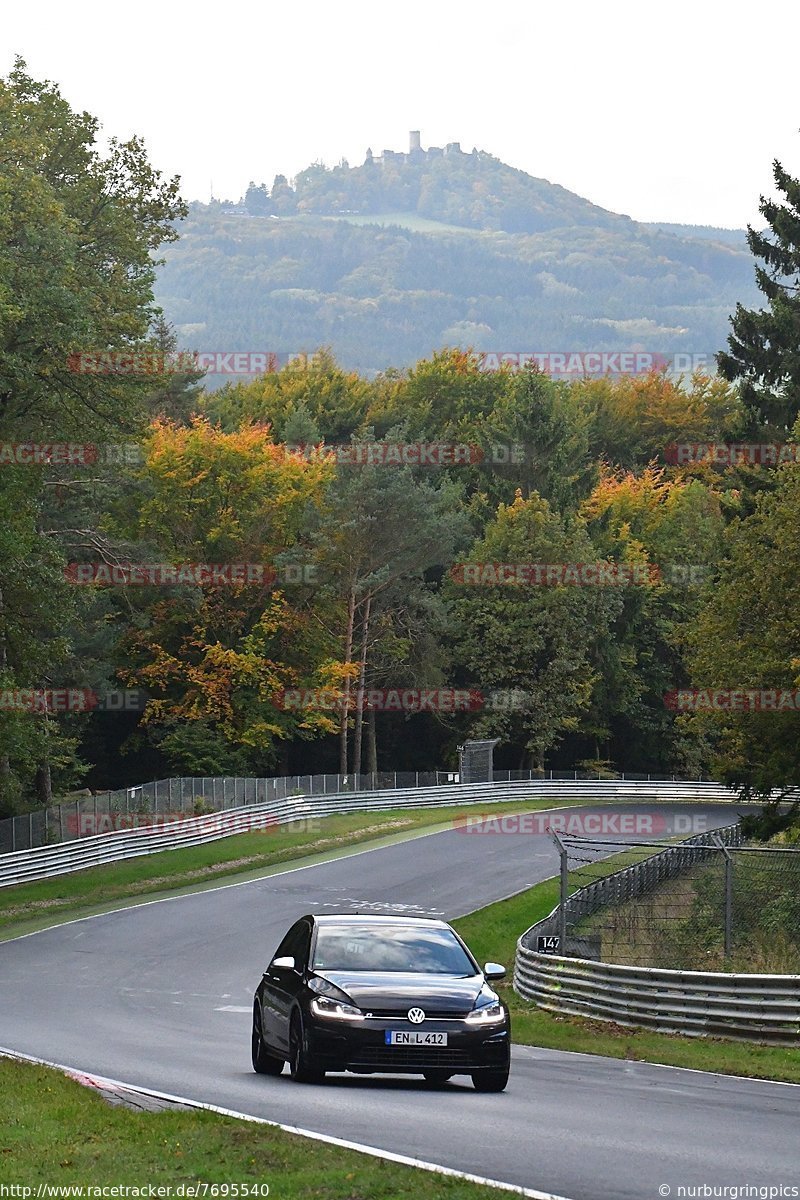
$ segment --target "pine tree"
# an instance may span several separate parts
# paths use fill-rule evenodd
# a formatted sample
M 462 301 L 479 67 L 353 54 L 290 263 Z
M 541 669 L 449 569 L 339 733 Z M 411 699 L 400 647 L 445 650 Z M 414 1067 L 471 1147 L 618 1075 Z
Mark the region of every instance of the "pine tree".
M 738 304 L 731 322 L 733 332 L 728 339 L 730 351 L 718 354 L 719 369 L 726 380 L 741 380 L 741 394 L 747 418 L 747 435 L 765 434 L 771 429 L 779 433 L 792 427 L 800 412 L 800 181 L 789 175 L 776 159 L 773 172 L 776 186 L 786 199 L 785 203 L 760 197 L 760 211 L 769 226 L 761 233 L 748 226 L 748 242 L 753 255 L 763 263 L 755 268 L 757 284 L 768 301 L 767 309 L 749 310 Z

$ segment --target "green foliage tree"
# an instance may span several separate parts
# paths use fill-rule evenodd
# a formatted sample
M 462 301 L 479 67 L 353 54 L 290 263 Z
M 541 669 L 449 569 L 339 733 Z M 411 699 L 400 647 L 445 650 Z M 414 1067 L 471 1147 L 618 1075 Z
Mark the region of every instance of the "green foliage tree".
M 501 583 L 494 586 L 465 586 L 457 574 L 446 589 L 454 614 L 454 656 L 487 697 L 496 697 L 474 725 L 475 734 L 499 737 L 516 748 L 522 764 L 542 768 L 545 754 L 558 745 L 568 731 L 575 731 L 588 708 L 596 678 L 591 663 L 595 643 L 608 635 L 609 625 L 619 607 L 619 596 L 611 589 L 568 586 L 539 586 L 524 582 Z M 536 493 L 526 500 L 519 492 L 513 504 L 500 506 L 495 518 L 468 554 L 469 564 L 579 563 L 592 561 L 592 548 L 585 531 L 574 523 L 567 525 Z
M 775 431 L 779 436 L 792 426 L 800 413 L 800 181 L 790 175 L 776 159 L 773 165 L 774 182 L 784 201 L 761 198 L 760 211 L 768 226 L 761 232 L 748 227 L 748 243 L 753 254 L 760 261 L 756 268 L 757 285 L 767 301 L 766 309 L 748 309 L 739 303 L 731 320 L 732 331 L 728 339 L 729 349 L 718 355 L 719 368 L 725 378 L 740 381 L 742 401 L 747 415 L 747 431 L 754 436 Z
M 410 659 L 412 672 L 427 672 L 426 687 L 443 664 L 440 654 L 423 663 L 404 642 L 403 631 L 414 627 L 420 613 L 436 606 L 425 581 L 426 572 L 449 565 L 458 544 L 466 539 L 468 524 L 458 485 L 445 476 L 435 481 L 416 476 L 408 467 L 341 465 L 329 490 L 326 513 L 316 533 L 318 561 L 341 618 L 338 634 L 344 668 L 342 685 L 345 715 L 340 724 L 340 771 L 361 771 L 363 696 L 368 679 L 396 687 L 405 685 Z M 349 709 L 355 709 L 353 752 L 348 754 Z M 373 661 L 376 657 L 383 665 L 382 673 Z
M 323 349 L 318 351 L 306 362 L 288 363 L 281 370 L 267 373 L 250 382 L 231 385 L 208 395 L 203 412 L 229 430 L 234 430 L 247 420 L 267 424 L 290 444 L 300 444 L 309 433 L 329 443 L 347 442 L 363 426 L 373 395 L 373 389 L 369 382 L 354 372 L 348 372 L 339 367 L 331 353 Z
M 650 572 L 652 581 L 621 589 L 619 609 L 607 636 L 597 647 L 597 682 L 586 727 L 600 748 L 595 757 L 627 762 L 627 769 L 700 772 L 706 767 L 665 702 L 670 691 L 688 680 L 682 635 L 701 607 L 706 589 L 712 587 L 725 522 L 718 495 L 698 480 L 669 479 L 665 471 L 648 468 L 639 474 L 606 471 L 581 509 L 597 558 L 610 558 L 621 563 L 639 563 Z
M 30 690 L 43 693 L 86 681 L 68 675 L 71 634 L 81 614 L 77 599 L 64 577 L 63 561 L 55 544 L 41 534 L 39 523 L 41 469 L 5 466 L 0 491 L 0 689 L 6 700 L 0 707 L 0 814 L 12 811 L 34 796 L 43 804 L 50 800 L 53 770 L 61 782 L 70 783 L 81 776 L 81 762 L 74 754 L 77 744 L 73 720 L 25 710 L 19 695 Z
M 111 141 L 105 154 L 97 148 L 98 121 L 88 113 L 75 113 L 52 83 L 33 80 L 19 59 L 6 79 L 0 80 L 0 435 L 6 442 L 99 442 L 140 429 L 160 372 L 122 373 L 92 370 L 97 352 L 111 355 L 158 349 L 157 308 L 151 292 L 156 270 L 153 252 L 176 236 L 174 224 L 184 211 L 175 179 L 167 182 L 150 166 L 141 140 Z M 75 651 L 89 609 L 64 580 L 62 547 L 51 524 L 51 484 L 68 490 L 75 483 L 47 466 L 2 467 L 0 494 L 0 673 L 10 690 L 60 688 L 90 683 Z M 52 782 L 67 784 L 80 776 L 75 717 L 0 714 L 0 783 L 11 804 L 23 798 L 49 802 Z
M 778 489 L 758 497 L 753 515 L 733 522 L 726 532 L 718 582 L 684 636 L 689 647 L 692 685 L 695 689 L 782 690 L 790 693 L 800 685 L 800 620 L 794 594 L 800 565 L 797 531 L 800 526 L 800 474 L 795 466 L 780 467 Z M 716 763 L 724 779 L 753 797 L 768 800 L 773 789 L 783 790 L 796 786 L 800 767 L 800 714 L 792 706 L 771 710 L 710 711 L 707 707 L 683 721 L 696 736 L 708 731 L 717 746 Z
M 54 85 L 33 80 L 19 59 L 6 80 L 0 81 L 0 372 L 0 431 L 6 436 L 30 432 L 63 437 L 135 426 L 141 400 L 153 387 L 153 376 L 76 370 L 76 355 L 148 348 L 148 332 L 157 311 L 152 294 L 156 268 L 151 252 L 175 237 L 174 221 L 184 213 L 176 178 L 166 183 L 149 164 L 143 143 L 135 137 L 124 143 L 111 139 L 105 158 L 95 146 L 99 122 L 87 113 L 74 113 Z

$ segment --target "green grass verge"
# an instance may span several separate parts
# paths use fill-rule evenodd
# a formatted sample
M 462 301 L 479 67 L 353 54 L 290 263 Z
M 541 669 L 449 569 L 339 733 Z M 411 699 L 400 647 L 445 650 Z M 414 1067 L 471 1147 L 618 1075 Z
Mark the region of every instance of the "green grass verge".
M 449 809 L 435 808 L 359 812 L 270 827 L 266 830 L 243 833 L 186 849 L 164 851 L 48 879 L 0 889 L 0 940 L 142 898 L 150 898 L 183 889 L 199 889 L 237 878 L 242 878 L 342 854 L 359 844 L 372 845 L 449 827 L 462 811 L 475 816 L 482 812 L 501 813 L 526 812 L 572 804 L 585 804 L 587 800 L 530 799 L 491 805 Z
M 453 1200 L 487 1200 L 498 1195 L 495 1189 L 393 1163 L 293 1135 L 282 1130 L 201 1111 L 136 1112 L 111 1106 L 96 1094 L 54 1070 L 0 1058 L 0 1177 L 6 1184 L 74 1186 L 174 1186 L 191 1183 L 267 1185 L 276 1200 L 314 1197 L 318 1200 L 394 1200 L 399 1196 Z
M 498 987 L 512 1014 L 514 1043 L 717 1072 L 800 1084 L 800 1048 L 773 1046 L 711 1038 L 682 1037 L 629 1028 L 602 1021 L 550 1013 L 518 997 L 508 979 Z M 481 963 L 490 960 L 504 962 L 511 975 L 517 939 L 523 931 L 550 913 L 559 900 L 559 881 L 553 878 L 509 899 L 491 905 L 453 923 Z

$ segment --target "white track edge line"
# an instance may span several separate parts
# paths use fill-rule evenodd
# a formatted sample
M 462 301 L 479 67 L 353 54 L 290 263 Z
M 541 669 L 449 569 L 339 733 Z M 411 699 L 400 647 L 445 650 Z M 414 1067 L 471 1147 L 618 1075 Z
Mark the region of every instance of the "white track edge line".
M 214 1105 L 141 1087 L 88 1072 L 0 1047 L 0 1057 L 42 1065 L 58 1070 L 70 1076 L 81 1076 L 101 1085 L 124 1088 L 132 1092 L 241 1120 L 271 1126 L 293 1135 L 300 1136 L 388 1161 L 494 1188 L 537 1200 L 569 1200 L 559 1195 L 488 1178 L 363 1144 Z
M 740 1084 L 748 1084 L 773 1086 L 784 1086 L 788 1088 L 800 1088 L 800 1083 L 757 1076 L 738 1075 L 722 1072 L 655 1062 L 648 1059 L 623 1059 L 617 1057 L 590 1053 L 585 1051 L 565 1050 L 524 1043 L 512 1043 L 512 1049 L 515 1053 L 519 1051 L 543 1051 L 547 1054 L 573 1056 L 596 1062 L 600 1061 L 607 1064 L 618 1063 L 627 1067 L 650 1067 L 662 1070 L 688 1073 L 706 1078 L 715 1078 L 734 1081 Z M 688 1036 L 665 1034 L 660 1036 Z M 636 1031 L 636 1027 L 630 1027 L 632 1033 Z M 758 1045 L 768 1045 L 768 1043 L 752 1043 Z

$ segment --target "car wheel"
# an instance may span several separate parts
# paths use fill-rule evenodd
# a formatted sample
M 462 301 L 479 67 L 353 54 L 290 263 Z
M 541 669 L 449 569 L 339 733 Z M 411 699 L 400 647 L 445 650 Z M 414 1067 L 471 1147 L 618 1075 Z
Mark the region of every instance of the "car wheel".
M 496 1070 L 485 1070 L 472 1073 L 472 1080 L 475 1090 L 481 1092 L 502 1092 L 506 1087 L 509 1076 L 509 1067 Z
M 452 1077 L 450 1073 L 445 1070 L 437 1069 L 424 1071 L 424 1077 L 427 1083 L 434 1085 L 443 1085 Z
M 284 1061 L 269 1054 L 263 1042 L 260 1013 L 257 1003 L 254 1007 L 253 1018 L 251 1051 L 253 1068 L 256 1073 L 276 1076 L 281 1074 L 284 1065 Z
M 291 1020 L 289 1045 L 290 1049 L 290 1073 L 293 1080 L 297 1082 L 321 1082 L 326 1072 L 315 1063 L 308 1051 L 307 1042 L 300 1014 L 296 1011 Z

